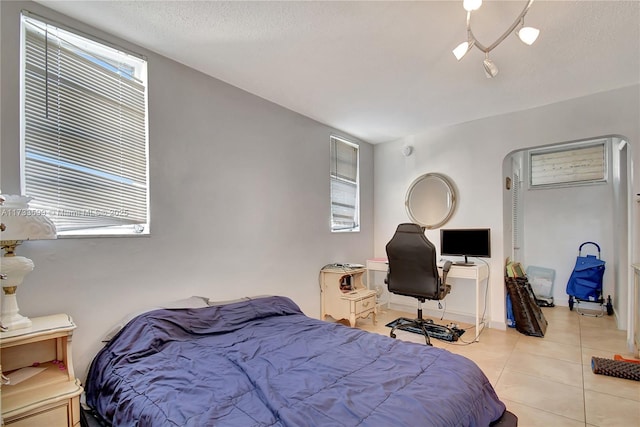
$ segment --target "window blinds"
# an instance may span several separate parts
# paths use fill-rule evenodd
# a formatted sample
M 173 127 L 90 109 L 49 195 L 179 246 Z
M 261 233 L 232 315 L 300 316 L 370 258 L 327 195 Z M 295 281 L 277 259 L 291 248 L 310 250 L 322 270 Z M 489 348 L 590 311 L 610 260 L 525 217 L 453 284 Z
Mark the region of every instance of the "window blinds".
M 146 62 L 142 60 L 23 14 L 23 45 L 24 75 L 23 96 L 24 178 L 25 194 L 35 198 L 29 206 L 46 211 L 60 232 L 92 228 L 130 225 L 138 232 L 146 228 L 148 220 Z
M 530 152 L 530 182 L 532 187 L 565 184 L 569 184 L 604 181 L 607 176 L 605 141 L 595 144 L 576 146 L 559 150 L 544 152 Z
M 332 231 L 355 231 L 359 230 L 359 193 L 358 170 L 358 146 L 347 142 L 335 137 L 331 137 L 331 211 Z

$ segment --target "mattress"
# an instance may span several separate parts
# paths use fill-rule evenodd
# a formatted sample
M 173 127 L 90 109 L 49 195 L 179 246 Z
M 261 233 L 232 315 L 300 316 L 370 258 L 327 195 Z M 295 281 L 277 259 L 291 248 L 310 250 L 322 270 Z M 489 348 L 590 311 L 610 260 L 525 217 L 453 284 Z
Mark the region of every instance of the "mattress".
M 166 309 L 154 310 L 135 317 L 98 353 L 91 365 L 86 383 L 87 404 L 104 424 L 116 426 L 372 426 L 484 426 L 504 421 L 505 408 L 486 377 L 474 362 L 446 350 L 403 341 L 308 317 L 288 298 L 275 296 L 246 300 L 229 304 L 193 309 Z

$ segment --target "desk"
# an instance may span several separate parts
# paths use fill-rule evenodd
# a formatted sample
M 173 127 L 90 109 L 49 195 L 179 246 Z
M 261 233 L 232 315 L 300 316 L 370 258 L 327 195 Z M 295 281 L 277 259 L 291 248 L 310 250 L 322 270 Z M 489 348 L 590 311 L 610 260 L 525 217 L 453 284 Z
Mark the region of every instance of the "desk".
M 486 264 L 482 263 L 469 266 L 462 266 L 452 265 L 447 277 L 450 278 L 475 280 L 475 336 L 478 337 L 481 331 L 481 319 L 483 300 L 481 302 L 481 293 L 483 281 L 487 281 L 489 274 L 489 269 Z M 367 276 L 367 287 L 371 287 L 370 276 L 370 271 L 387 271 L 388 267 L 388 262 L 386 258 L 374 258 L 366 260 Z M 482 328 L 484 324 L 482 321 Z

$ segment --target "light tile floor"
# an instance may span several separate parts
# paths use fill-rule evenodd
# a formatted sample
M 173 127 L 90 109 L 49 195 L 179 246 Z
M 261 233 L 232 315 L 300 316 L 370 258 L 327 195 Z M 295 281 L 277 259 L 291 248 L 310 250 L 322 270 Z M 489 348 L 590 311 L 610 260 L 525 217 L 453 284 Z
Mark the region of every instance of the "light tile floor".
M 433 345 L 467 357 L 476 362 L 486 375 L 509 410 L 519 417 L 519 427 L 562 427 L 617 427 L 640 426 L 640 382 L 595 374 L 591 371 L 591 356 L 613 359 L 614 354 L 620 354 L 624 357 L 632 358 L 632 354 L 626 349 L 626 331 L 617 330 L 613 316 L 593 317 L 583 316 L 567 307 L 542 308 L 548 325 L 544 338 L 526 336 L 511 328 L 506 331 L 483 329 L 478 342 L 472 342 L 474 336 L 473 325 L 460 324 L 467 332 L 455 343 L 432 339 Z M 415 313 L 405 313 L 387 309 L 379 311 L 375 326 L 372 319 L 358 319 L 356 327 L 372 332 L 388 335 L 390 330 L 385 325 L 398 317 L 415 317 Z M 424 339 L 418 335 L 398 330 L 397 338 L 424 344 Z M 437 323 L 448 324 L 447 320 L 434 319 Z

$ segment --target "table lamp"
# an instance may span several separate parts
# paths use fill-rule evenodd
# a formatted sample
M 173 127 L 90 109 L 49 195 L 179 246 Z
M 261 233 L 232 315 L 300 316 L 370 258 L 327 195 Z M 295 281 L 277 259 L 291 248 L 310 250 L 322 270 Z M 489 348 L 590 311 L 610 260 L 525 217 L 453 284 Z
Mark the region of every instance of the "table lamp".
M 0 245 L 5 252 L 4 256 L 0 258 L 0 273 L 2 278 L 0 282 L 3 290 L 1 308 L 0 324 L 3 330 L 10 330 L 31 327 L 31 320 L 24 316 L 20 315 L 16 295 L 17 289 L 27 274 L 33 270 L 35 264 L 26 257 L 14 255 L 16 247 L 25 240 L 56 239 L 56 228 L 52 221 L 41 211 L 29 209 L 28 202 L 33 198 L 19 195 L 0 195 L 0 202 L 1 221 L 0 230 Z

